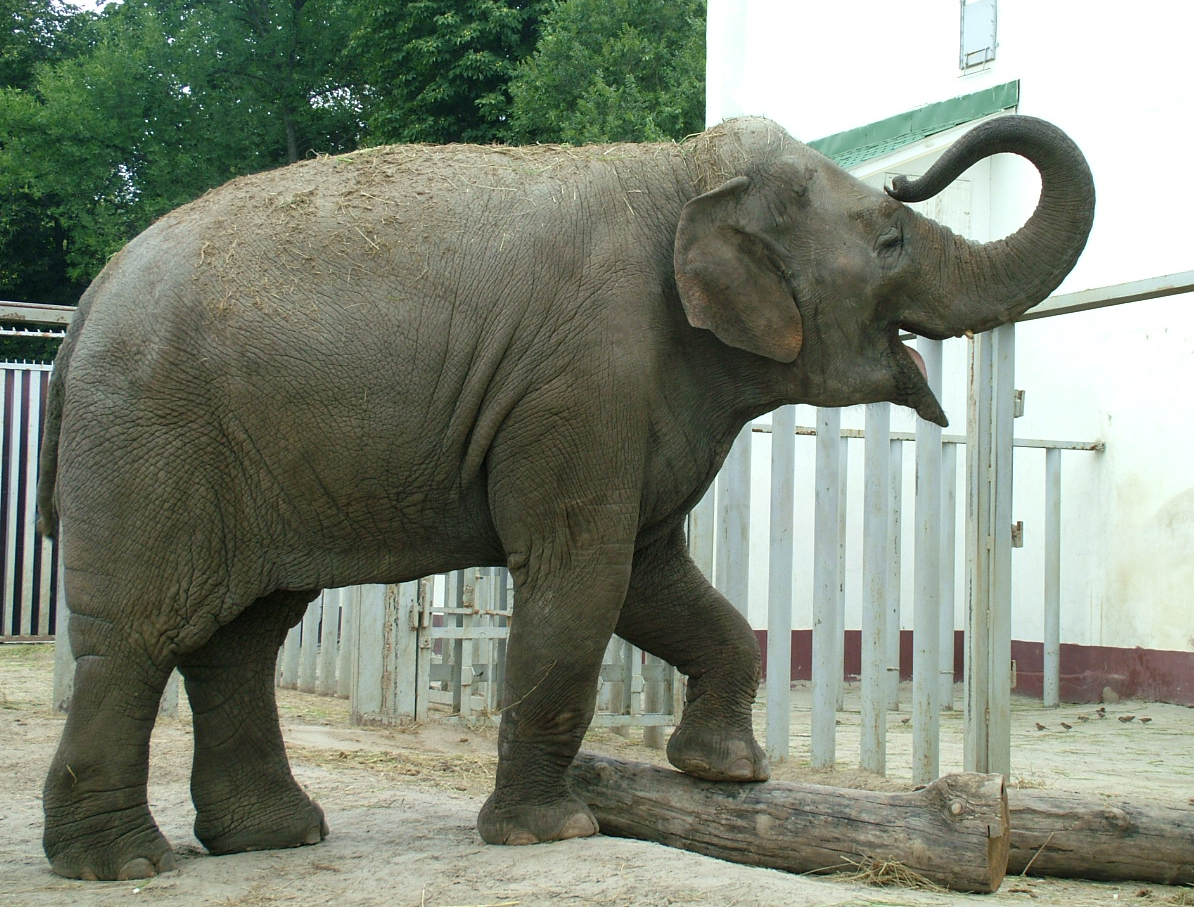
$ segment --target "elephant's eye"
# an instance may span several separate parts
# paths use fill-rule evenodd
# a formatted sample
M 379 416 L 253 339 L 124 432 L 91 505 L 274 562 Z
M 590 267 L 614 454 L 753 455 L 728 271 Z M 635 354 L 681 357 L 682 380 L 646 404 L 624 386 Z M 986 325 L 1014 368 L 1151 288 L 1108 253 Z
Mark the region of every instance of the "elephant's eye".
M 877 255 L 884 258 L 896 256 L 900 253 L 903 243 L 903 234 L 897 227 L 892 226 L 883 231 L 876 241 L 875 250 Z

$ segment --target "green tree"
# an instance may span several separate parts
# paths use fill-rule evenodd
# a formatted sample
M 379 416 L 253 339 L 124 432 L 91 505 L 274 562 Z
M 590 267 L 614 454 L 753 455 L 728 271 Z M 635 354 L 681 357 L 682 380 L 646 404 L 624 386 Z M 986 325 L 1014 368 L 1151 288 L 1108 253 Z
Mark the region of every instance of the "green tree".
M 60 0 L 0 0 L 0 19 L 8 28 L 0 28 L 0 87 L 26 89 L 32 87 L 36 67 L 40 64 L 72 55 L 85 47 L 84 31 L 95 14 L 81 11 Z
M 559 0 L 543 20 L 542 35 L 535 53 L 520 64 L 509 89 L 513 99 L 508 136 L 515 142 L 560 142 L 651 141 L 680 138 L 703 128 L 705 99 L 705 0 Z
M 550 6 L 549 0 L 411 0 L 405 3 L 386 4 L 365 2 L 358 6 L 357 30 L 352 43 L 352 53 L 360 59 L 369 90 L 364 109 L 372 141 L 490 143 L 503 137 L 510 106 L 507 84 L 518 62 L 533 51 L 540 17 Z
M 283 164 L 306 154 L 343 151 L 356 146 L 362 129 L 350 62 L 343 53 L 348 27 L 341 0 L 127 0 L 108 6 L 100 16 L 79 13 L 61 29 L 39 32 L 49 43 L 22 83 L 0 88 L 0 297 L 49 302 L 72 302 L 114 252 L 157 217 L 234 176 Z M 55 35 L 70 35 L 70 47 L 57 50 Z

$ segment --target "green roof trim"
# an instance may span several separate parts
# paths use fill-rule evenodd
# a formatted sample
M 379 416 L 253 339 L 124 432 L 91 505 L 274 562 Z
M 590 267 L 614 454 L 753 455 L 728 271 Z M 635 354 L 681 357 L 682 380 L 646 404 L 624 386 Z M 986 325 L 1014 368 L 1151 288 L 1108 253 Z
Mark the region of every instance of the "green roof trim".
M 852 167 L 953 127 L 1016 107 L 1019 100 L 1019 80 L 945 101 L 934 103 L 867 125 L 828 136 L 808 144 L 812 147 L 844 168 Z

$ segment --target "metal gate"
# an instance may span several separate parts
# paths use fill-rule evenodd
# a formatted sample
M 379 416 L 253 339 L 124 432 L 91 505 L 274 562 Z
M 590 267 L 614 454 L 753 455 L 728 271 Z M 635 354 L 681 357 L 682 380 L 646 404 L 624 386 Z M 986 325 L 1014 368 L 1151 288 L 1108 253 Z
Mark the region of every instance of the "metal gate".
M 57 586 L 57 543 L 42 537 L 36 531 L 36 495 L 38 455 L 44 407 L 52 366 L 24 363 L 1 363 L 3 376 L 4 417 L 0 430 L 0 531 L 0 582 L 4 588 L 0 609 L 0 640 L 14 637 L 32 639 L 52 637 L 56 630 Z
M 382 724 L 449 716 L 468 721 L 496 721 L 500 716 L 506 645 L 513 608 L 513 591 L 508 571 L 502 568 L 473 568 L 399 585 L 364 587 L 354 631 L 357 639 L 352 696 L 352 715 L 355 723 Z M 683 700 L 682 678 L 672 667 L 616 638 L 609 644 L 599 680 L 598 709 L 592 725 L 618 729 L 645 728 L 647 743 L 661 745 L 663 729 L 675 725 Z

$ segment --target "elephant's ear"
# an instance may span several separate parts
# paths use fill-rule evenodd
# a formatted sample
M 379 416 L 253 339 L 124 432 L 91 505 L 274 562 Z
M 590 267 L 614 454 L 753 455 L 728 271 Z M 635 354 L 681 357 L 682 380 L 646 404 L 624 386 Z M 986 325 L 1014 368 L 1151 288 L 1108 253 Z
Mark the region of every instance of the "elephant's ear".
M 802 343 L 802 320 L 786 281 L 781 258 L 773 253 L 764 232 L 766 221 L 766 203 L 751 191 L 751 180 L 740 175 L 716 189 L 689 201 L 682 211 L 675 242 L 674 257 L 675 277 L 687 318 L 694 327 L 710 329 L 723 343 L 783 362 L 791 362 L 798 356 Z

